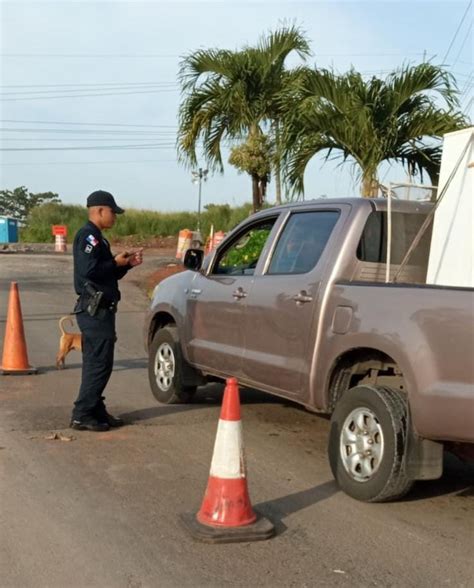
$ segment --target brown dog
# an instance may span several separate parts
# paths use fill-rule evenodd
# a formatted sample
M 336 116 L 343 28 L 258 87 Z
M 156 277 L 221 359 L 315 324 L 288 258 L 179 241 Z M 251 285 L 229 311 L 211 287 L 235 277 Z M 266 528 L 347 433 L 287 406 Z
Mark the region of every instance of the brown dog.
M 59 348 L 56 360 L 56 367 L 62 370 L 65 366 L 65 357 L 72 349 L 80 351 L 82 350 L 82 346 L 81 333 L 70 333 L 65 331 L 64 326 L 65 321 L 73 325 L 72 317 L 68 316 L 63 316 L 59 321 L 59 326 L 61 333 Z

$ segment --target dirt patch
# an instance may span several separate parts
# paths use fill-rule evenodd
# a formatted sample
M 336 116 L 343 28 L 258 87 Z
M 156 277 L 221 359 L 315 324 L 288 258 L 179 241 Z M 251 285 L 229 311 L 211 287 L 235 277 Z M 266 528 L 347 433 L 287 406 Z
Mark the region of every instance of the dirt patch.
M 111 239 L 112 252 L 130 249 L 143 248 L 147 250 L 156 250 L 159 254 L 169 257 L 174 257 L 176 253 L 178 240 L 176 236 L 141 237 L 136 235 L 128 236 Z M 55 249 L 55 242 L 41 243 L 27 243 L 21 242 L 19 243 L 12 243 L 4 244 L 0 243 L 0 253 L 4 254 L 13 253 L 52 253 Z M 67 243 L 67 251 L 72 253 L 72 242 Z
M 25 243 L 21 242 L 21 243 L 0 244 L 0 254 L 17 253 L 54 253 L 55 249 L 55 243 Z
M 112 242 L 115 247 L 124 248 L 133 248 L 142 247 L 146 249 L 152 249 L 169 250 L 175 253 L 177 248 L 178 238 L 174 236 L 141 237 L 136 235 L 130 235 L 128 236 L 114 238 Z

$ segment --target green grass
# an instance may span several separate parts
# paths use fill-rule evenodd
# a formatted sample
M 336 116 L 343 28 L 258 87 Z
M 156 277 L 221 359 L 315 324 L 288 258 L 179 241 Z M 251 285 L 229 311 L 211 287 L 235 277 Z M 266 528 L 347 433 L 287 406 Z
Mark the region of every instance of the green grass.
M 117 221 L 114 227 L 106 232 L 111 239 L 132 236 L 142 240 L 151 237 L 177 236 L 181 229 L 195 230 L 197 225 L 197 213 L 186 212 L 166 213 L 134 209 L 128 209 L 125 214 L 117 217 Z M 49 203 L 33 209 L 28 218 L 25 225 L 20 231 L 20 241 L 25 242 L 52 242 L 54 238 L 51 232 L 51 226 L 55 224 L 66 225 L 68 229 L 68 242 L 72 242 L 76 232 L 87 220 L 87 209 L 81 206 Z M 201 231 L 204 237 L 208 235 L 212 224 L 215 232 L 220 230 L 227 232 L 251 214 L 252 210 L 251 204 L 233 208 L 228 205 L 220 205 L 208 204 L 201 215 Z

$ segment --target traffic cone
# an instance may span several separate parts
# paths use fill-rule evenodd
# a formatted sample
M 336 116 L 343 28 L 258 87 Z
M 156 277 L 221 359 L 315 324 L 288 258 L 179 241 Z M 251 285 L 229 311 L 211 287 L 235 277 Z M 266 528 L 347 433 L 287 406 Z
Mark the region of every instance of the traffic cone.
M 9 301 L 3 351 L 2 365 L 0 367 L 0 372 L 4 375 L 11 374 L 20 375 L 37 373 L 37 369 L 29 365 L 23 323 L 18 287 L 17 282 L 12 282 L 10 290 Z
M 221 543 L 262 540 L 270 538 L 274 533 L 274 526 L 269 520 L 253 510 L 248 493 L 240 411 L 239 390 L 236 378 L 229 378 L 226 383 L 207 488 L 200 510 L 197 514 L 183 514 L 182 519 L 193 538 L 210 543 Z

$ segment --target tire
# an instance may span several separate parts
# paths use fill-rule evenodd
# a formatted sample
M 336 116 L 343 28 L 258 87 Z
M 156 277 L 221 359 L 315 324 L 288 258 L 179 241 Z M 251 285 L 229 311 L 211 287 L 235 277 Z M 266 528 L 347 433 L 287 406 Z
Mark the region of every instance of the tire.
M 158 330 L 153 339 L 149 349 L 148 372 L 151 390 L 156 400 L 163 404 L 173 404 L 190 402 L 198 386 L 188 383 L 191 368 L 183 358 L 176 327 L 167 326 Z
M 409 491 L 414 482 L 405 474 L 405 456 L 407 440 L 408 416 L 408 409 L 405 397 L 395 390 L 384 386 L 361 385 L 346 391 L 337 403 L 331 419 L 328 454 L 331 470 L 341 489 L 350 496 L 358 500 L 368 502 L 384 502 L 400 498 Z

